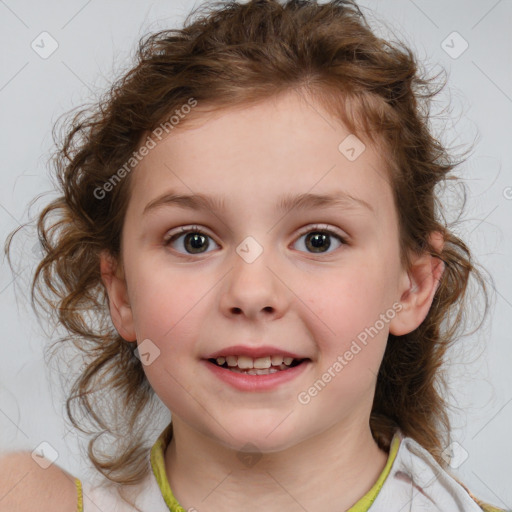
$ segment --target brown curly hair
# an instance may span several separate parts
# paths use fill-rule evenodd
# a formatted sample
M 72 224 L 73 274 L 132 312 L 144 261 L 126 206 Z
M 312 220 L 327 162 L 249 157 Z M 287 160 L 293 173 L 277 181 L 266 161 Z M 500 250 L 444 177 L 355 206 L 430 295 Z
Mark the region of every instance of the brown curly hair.
M 44 255 L 34 274 L 31 291 L 33 304 L 46 308 L 69 333 L 58 343 L 73 343 L 84 355 L 84 366 L 72 386 L 66 403 L 68 416 L 75 427 L 91 436 L 87 451 L 94 466 L 110 481 L 128 485 L 137 483 L 147 474 L 146 451 L 141 435 L 151 422 L 146 409 L 155 405 L 155 395 L 146 378 L 139 359 L 134 356 L 135 344 L 124 341 L 113 327 L 108 310 L 108 298 L 100 274 L 99 253 L 106 250 L 116 259 L 120 259 L 120 237 L 130 193 L 131 173 L 120 171 L 152 132 L 191 99 L 211 111 L 258 102 L 292 89 L 311 95 L 358 136 L 383 143 L 387 150 L 387 170 L 398 214 L 402 264 L 407 267 L 410 253 L 427 251 L 444 261 L 445 269 L 427 318 L 415 331 L 403 336 L 390 335 L 379 374 L 370 421 L 371 430 L 380 447 L 387 450 L 396 428 L 420 443 L 445 467 L 441 452 L 447 444 L 450 430 L 444 368 L 447 349 L 458 336 L 466 320 L 464 305 L 470 276 L 474 276 L 487 298 L 485 282 L 464 242 L 456 236 L 444 218 L 436 186 L 456 178 L 449 174 L 459 163 L 430 132 L 431 100 L 444 86 L 433 87 L 438 77 L 426 78 L 412 53 L 402 42 L 392 43 L 376 36 L 354 0 L 334 0 L 325 4 L 304 0 L 252 0 L 243 4 L 228 0 L 205 5 L 190 14 L 181 30 L 164 30 L 140 39 L 136 66 L 118 80 L 97 104 L 73 114 L 68 131 L 52 159 L 61 195 L 42 210 L 36 224 Z M 436 230 L 444 236 L 445 244 L 439 255 L 429 243 L 429 235 Z M 97 445 L 104 433 L 117 441 L 101 452 Z M 107 190 L 105 184 L 117 174 L 123 178 Z M 195 116 L 193 112 L 180 121 L 179 129 Z M 9 253 L 13 232 L 5 247 Z

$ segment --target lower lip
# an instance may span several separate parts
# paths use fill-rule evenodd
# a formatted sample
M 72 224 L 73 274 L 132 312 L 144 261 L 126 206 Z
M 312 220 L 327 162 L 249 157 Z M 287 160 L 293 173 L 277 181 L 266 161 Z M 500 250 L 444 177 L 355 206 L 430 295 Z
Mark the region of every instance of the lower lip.
M 235 372 L 221 367 L 207 360 L 202 360 L 213 374 L 228 384 L 241 391 L 262 391 L 271 390 L 297 377 L 304 372 L 311 361 L 306 360 L 300 364 L 289 369 L 266 375 L 253 375 Z

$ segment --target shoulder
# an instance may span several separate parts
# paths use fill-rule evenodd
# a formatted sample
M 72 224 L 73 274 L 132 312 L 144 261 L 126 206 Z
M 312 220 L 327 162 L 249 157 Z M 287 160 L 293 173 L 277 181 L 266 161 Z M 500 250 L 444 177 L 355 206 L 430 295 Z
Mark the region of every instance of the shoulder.
M 472 493 L 470 491 L 464 484 L 457 479 L 455 479 L 466 491 L 469 495 L 482 510 L 484 512 L 508 512 L 504 509 L 498 508 L 479 499 Z
M 421 500 L 424 495 L 431 502 L 435 502 L 438 510 L 448 510 L 460 512 L 464 511 L 507 512 L 502 509 L 486 503 L 478 499 L 459 478 L 451 472 L 449 467 L 442 467 L 426 449 L 413 439 L 399 433 L 400 445 L 394 466 L 395 470 L 399 473 L 402 481 L 409 482 L 421 491 L 417 494 Z
M 54 464 L 50 464 L 46 459 L 42 459 L 44 463 L 40 465 L 33 459 L 30 452 L 18 452 L 0 455 L 0 512 L 10 512 L 14 510 L 18 512 L 30 512 L 37 509 L 43 512 L 68 512 L 77 508 L 77 490 L 75 478 Z
M 479 499 L 473 494 L 465 484 L 453 475 L 450 475 L 467 493 L 471 498 L 480 508 L 484 512 L 508 512 L 504 509 L 498 508 Z
M 475 500 L 483 511 L 486 512 L 508 512 L 504 509 L 500 509 L 488 504 L 482 502 L 478 500 Z

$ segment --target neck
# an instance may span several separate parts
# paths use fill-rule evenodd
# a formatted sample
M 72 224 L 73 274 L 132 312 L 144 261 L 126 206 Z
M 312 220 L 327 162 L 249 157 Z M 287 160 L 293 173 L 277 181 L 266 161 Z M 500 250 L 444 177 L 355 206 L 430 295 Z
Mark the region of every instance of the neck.
M 278 452 L 247 455 L 225 447 L 191 428 L 177 418 L 173 418 L 173 436 L 165 455 L 166 472 L 174 495 L 183 508 L 205 512 L 221 511 L 228 512 L 243 509 L 249 512 L 263 510 L 270 512 L 316 510 L 331 512 L 348 509 L 370 490 L 385 466 L 388 455 L 379 449 L 372 436 L 369 425 L 356 428 L 352 425 L 337 425 L 286 450 Z

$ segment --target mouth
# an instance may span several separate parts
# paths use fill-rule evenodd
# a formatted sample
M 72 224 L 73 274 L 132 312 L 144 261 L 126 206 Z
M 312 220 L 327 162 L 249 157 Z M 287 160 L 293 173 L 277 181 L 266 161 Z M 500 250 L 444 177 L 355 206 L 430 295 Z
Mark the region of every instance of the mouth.
M 298 359 L 281 355 L 274 355 L 257 358 L 253 358 L 246 356 L 232 356 L 220 356 L 216 358 L 212 358 L 208 359 L 209 362 L 219 367 L 232 372 L 250 375 L 268 375 L 289 370 L 310 360 L 308 358 L 302 359 Z

